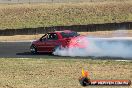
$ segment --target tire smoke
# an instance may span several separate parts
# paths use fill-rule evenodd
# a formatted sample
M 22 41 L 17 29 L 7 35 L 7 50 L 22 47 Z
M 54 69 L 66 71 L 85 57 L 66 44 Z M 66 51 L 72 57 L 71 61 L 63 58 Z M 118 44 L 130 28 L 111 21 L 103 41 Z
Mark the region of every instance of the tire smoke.
M 86 47 L 82 49 L 82 48 L 77 47 L 65 48 L 61 49 L 57 48 L 53 54 L 56 55 L 65 56 L 69 56 L 73 57 L 78 56 L 84 57 L 89 56 L 100 57 L 104 56 L 103 57 L 105 56 L 116 57 L 128 58 L 132 58 L 132 46 L 129 39 L 109 38 L 91 38 L 87 37 L 86 36 L 85 41 L 88 41 L 89 42 Z M 80 41 L 82 40 L 79 37 Z M 81 42 L 80 43 L 81 45 Z

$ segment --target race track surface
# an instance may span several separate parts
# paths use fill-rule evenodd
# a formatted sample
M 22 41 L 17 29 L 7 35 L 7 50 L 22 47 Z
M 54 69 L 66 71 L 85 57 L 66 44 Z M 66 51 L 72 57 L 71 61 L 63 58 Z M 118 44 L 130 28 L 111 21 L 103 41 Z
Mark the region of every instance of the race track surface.
M 41 53 L 37 55 L 34 55 L 30 53 L 30 48 L 31 42 L 30 41 L 26 42 L 28 41 L 24 42 L 17 41 L 19 42 L 0 42 L 0 58 L 41 58 L 49 56 L 54 56 L 52 54 L 46 53 Z
M 32 55 L 30 56 L 30 53 L 27 52 L 29 52 L 29 48 L 31 43 L 29 42 L 0 42 L 0 57 L 4 57 L 2 58 L 7 57 L 11 58 L 9 57 L 14 58 L 25 57 L 34 57 Z
M 48 53 L 44 53 L 36 55 L 32 55 L 30 52 L 30 48 L 29 50 L 31 43 L 30 41 L 25 41 L 27 42 L 0 42 L 0 58 L 38 58 L 51 57 L 51 56 L 56 58 L 59 57 L 60 59 L 60 56 L 53 56 L 53 55 Z M 132 60 L 132 58 L 120 58 L 114 57 L 116 58 L 112 57 L 113 58 L 109 57 L 95 57 L 97 58 L 93 57 L 84 57 L 89 59 L 93 58 L 91 59 L 104 59 L 102 60 L 106 59 L 121 60 Z M 132 45 L 132 40 L 118 40 L 119 41 L 126 43 L 129 45 Z M 112 42 L 116 42 L 117 40 L 111 40 L 113 41 L 109 41 Z M 69 59 L 71 58 L 70 56 Z

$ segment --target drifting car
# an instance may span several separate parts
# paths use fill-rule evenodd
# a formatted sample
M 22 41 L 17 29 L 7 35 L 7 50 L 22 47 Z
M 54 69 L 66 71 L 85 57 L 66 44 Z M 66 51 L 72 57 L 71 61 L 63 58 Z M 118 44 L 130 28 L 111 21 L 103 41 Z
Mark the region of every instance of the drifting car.
M 56 31 L 45 34 L 39 39 L 35 41 L 33 41 L 30 47 L 30 50 L 32 54 L 36 54 L 40 52 L 52 52 L 50 53 L 54 52 L 57 48 L 67 48 L 76 47 L 83 48 L 87 45 L 83 42 L 85 41 L 85 37 L 83 36 L 79 36 L 81 35 L 77 33 L 77 32 L 69 30 L 66 30 L 62 31 Z

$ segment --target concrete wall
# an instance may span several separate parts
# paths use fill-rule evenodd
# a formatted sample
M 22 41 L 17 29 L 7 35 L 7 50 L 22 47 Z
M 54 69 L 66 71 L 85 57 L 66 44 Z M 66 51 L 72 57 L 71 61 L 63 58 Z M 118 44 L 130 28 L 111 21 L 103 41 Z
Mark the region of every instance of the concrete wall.
M 97 24 L 81 25 L 77 25 L 67 26 L 63 26 L 47 27 L 31 28 L 16 29 L 12 29 L 0 30 L 0 36 L 16 35 L 26 35 L 39 34 L 43 34 L 49 32 L 54 31 L 54 29 L 59 30 L 57 31 L 64 30 L 71 30 L 79 32 L 87 32 L 100 31 L 104 31 L 119 30 L 132 30 L 132 22 L 125 22 L 121 23 L 111 23 L 101 24 Z

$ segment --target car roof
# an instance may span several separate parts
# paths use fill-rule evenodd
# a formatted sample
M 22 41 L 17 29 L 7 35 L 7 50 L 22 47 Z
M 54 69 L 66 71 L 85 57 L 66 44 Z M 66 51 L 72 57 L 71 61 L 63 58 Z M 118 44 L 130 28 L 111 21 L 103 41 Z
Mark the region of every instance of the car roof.
M 75 31 L 68 30 L 64 30 L 62 31 L 54 31 L 56 32 L 63 33 L 61 32 L 66 33 L 70 33 Z
M 49 32 L 50 33 L 71 33 L 76 31 L 66 30 L 61 30 L 63 31 L 59 31 Z

